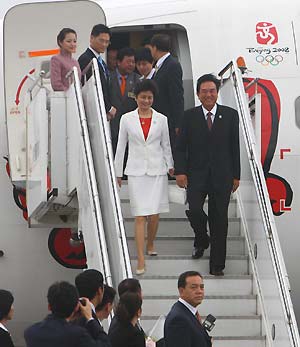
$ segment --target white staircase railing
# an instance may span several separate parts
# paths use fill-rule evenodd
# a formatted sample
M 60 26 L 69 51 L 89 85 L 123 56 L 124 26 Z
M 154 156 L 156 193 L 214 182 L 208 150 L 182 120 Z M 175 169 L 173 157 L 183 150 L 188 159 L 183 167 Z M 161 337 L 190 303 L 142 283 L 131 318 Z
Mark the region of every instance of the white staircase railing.
M 268 346 L 289 347 L 287 346 L 300 347 L 299 333 L 289 292 L 289 281 L 281 249 L 270 201 L 262 168 L 257 152 L 257 146 L 251 121 L 247 98 L 244 89 L 241 73 L 235 62 L 231 61 L 219 74 L 224 82 L 221 87 L 220 94 L 223 104 L 237 109 L 239 114 L 241 133 L 240 137 L 241 145 L 241 152 L 242 174 L 240 187 L 237 193 L 242 221 L 249 249 L 250 259 L 254 274 L 258 296 L 261 302 L 262 315 L 264 323 Z M 229 73 L 229 79 L 225 80 L 224 75 Z
M 93 155 L 102 215 L 105 234 L 112 273 L 113 282 L 115 286 L 125 278 L 132 277 L 132 273 L 123 220 L 114 167 L 110 130 L 110 125 L 106 115 L 104 104 L 98 64 L 96 59 L 95 58 L 85 70 L 92 69 L 92 75 L 82 88 L 83 99 L 87 116 L 87 121 L 91 137 L 92 153 Z

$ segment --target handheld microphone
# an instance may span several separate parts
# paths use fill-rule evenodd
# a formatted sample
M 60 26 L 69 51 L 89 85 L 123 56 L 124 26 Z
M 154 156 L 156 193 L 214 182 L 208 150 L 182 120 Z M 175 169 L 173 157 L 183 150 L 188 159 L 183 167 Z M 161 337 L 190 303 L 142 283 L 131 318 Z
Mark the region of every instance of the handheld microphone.
M 204 321 L 202 325 L 203 325 L 203 326 L 207 331 L 211 331 L 214 328 L 216 319 L 213 315 L 209 314 Z

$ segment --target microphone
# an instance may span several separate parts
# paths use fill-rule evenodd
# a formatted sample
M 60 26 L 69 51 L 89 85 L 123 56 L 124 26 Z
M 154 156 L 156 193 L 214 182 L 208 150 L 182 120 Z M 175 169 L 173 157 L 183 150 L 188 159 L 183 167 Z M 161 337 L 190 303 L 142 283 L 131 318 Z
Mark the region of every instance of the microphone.
M 214 328 L 216 319 L 213 315 L 209 314 L 204 321 L 202 325 L 203 325 L 203 326 L 207 331 L 211 331 Z

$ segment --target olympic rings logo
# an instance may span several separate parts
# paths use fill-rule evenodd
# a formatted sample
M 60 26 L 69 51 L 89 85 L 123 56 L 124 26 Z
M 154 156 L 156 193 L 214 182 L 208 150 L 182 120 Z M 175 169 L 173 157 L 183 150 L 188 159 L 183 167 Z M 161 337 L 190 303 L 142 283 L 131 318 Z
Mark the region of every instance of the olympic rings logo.
M 256 57 L 256 61 L 262 65 L 263 66 L 267 66 L 269 65 L 276 66 L 283 61 L 283 56 L 279 55 L 274 55 L 276 56 L 270 55 L 265 55 L 267 56 L 259 55 L 257 56 Z

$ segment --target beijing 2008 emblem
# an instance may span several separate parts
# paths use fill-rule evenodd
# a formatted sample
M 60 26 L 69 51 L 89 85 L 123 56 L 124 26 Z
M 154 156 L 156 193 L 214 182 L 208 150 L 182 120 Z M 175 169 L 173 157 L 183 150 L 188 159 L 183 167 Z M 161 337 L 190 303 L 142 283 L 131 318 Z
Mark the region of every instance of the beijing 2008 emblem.
M 278 43 L 278 35 L 276 27 L 272 23 L 266 22 L 260 22 L 256 24 L 256 35 L 257 43 L 260 44 L 266 45 L 267 44 L 273 45 L 277 43 Z
M 249 54 L 251 54 L 257 63 L 264 67 L 273 67 L 280 66 L 284 62 L 285 58 L 290 52 L 290 48 L 287 46 L 278 46 L 279 38 L 278 31 L 276 25 L 272 23 L 267 21 L 265 21 L 256 23 L 255 29 L 256 41 L 259 46 L 255 47 L 248 47 L 246 48 Z

